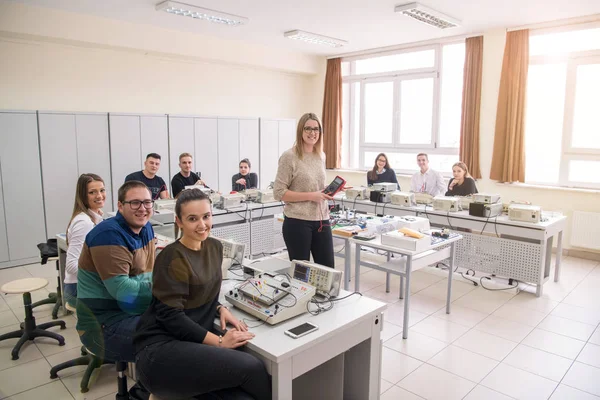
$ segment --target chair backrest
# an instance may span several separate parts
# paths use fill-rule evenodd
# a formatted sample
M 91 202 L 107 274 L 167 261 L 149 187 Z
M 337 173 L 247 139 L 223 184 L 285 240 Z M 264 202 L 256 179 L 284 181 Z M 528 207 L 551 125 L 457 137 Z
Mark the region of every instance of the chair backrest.
M 54 239 L 48 239 L 46 243 L 39 243 L 37 246 L 40 251 L 41 263 L 43 265 L 47 263 L 48 258 L 53 257 L 58 257 L 57 239 L 53 238 Z

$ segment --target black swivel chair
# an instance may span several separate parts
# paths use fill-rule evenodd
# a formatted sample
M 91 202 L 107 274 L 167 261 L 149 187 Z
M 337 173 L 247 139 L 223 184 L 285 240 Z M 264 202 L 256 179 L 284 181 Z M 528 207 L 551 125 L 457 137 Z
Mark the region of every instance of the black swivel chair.
M 45 304 L 55 304 L 52 313 L 52 318 L 57 319 L 59 310 L 62 305 L 62 297 L 60 281 L 59 260 L 56 260 L 56 269 L 58 274 L 57 281 L 57 289 L 56 293 L 49 293 L 48 298 L 36 302 L 31 305 L 32 308 Z M 48 239 L 46 243 L 39 243 L 37 246 L 40 251 L 41 261 L 42 265 L 46 264 L 49 257 L 58 257 L 57 240 L 55 239 Z

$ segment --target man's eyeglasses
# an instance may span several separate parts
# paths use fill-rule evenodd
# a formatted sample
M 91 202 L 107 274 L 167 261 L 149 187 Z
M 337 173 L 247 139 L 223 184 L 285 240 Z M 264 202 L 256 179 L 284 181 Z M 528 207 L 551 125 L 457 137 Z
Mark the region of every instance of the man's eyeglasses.
M 140 208 L 143 203 L 144 208 L 148 209 L 152 209 L 154 204 L 154 200 L 146 200 L 142 201 L 138 200 L 133 200 L 131 201 L 124 201 L 121 203 L 125 204 L 129 204 L 129 205 L 132 210 L 136 210 L 140 209 Z
M 306 126 L 303 128 L 304 132 L 310 133 L 311 131 L 315 133 L 320 133 L 320 128 L 318 127 L 312 127 Z

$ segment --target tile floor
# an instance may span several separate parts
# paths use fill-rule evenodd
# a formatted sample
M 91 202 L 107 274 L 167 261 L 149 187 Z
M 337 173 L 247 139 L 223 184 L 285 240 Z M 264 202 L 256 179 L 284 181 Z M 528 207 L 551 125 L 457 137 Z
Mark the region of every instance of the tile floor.
M 390 293 L 385 293 L 385 274 L 367 268 L 361 269 L 361 290 L 366 295 L 388 303 L 383 334 L 384 341 L 381 388 L 381 400 L 426 399 L 498 400 L 503 399 L 550 399 L 555 400 L 600 399 L 600 262 L 565 257 L 561 283 L 547 282 L 544 288 L 544 297 L 536 298 L 531 287 L 523 286 L 522 291 L 489 291 L 471 284 L 455 273 L 452 313 L 448 316 L 444 310 L 447 273 L 434 268 L 421 269 L 413 274 L 409 339 L 402 340 L 403 301 L 398 299 L 399 278 L 393 276 Z M 71 316 L 63 317 L 68 328 L 60 333 L 66 338 L 66 345 L 62 347 L 47 339 L 39 339 L 24 346 L 17 361 L 11 361 L 10 352 L 17 339 L 0 342 L 0 399 L 29 400 L 45 398 L 55 400 L 70 399 L 113 399 L 116 391 L 116 374 L 113 366 L 103 366 L 93 377 L 94 381 L 88 394 L 79 393 L 79 382 L 85 367 L 74 367 L 61 372 L 59 379 L 51 380 L 48 375 L 51 366 L 78 356 L 80 344 L 74 328 L 76 320 Z M 0 294 L 0 334 L 16 329 L 23 316 L 21 296 Z M 39 264 L 0 270 L 0 285 L 11 280 L 33 276 L 45 277 L 55 283 L 54 262 L 43 266 Z M 33 310 L 38 323 L 49 321 L 52 307 L 46 304 Z M 46 297 L 49 291 L 45 289 L 32 293 L 34 301 Z M 343 259 L 336 259 L 336 268 L 343 268 Z M 378 259 L 377 255 L 367 254 L 367 258 Z

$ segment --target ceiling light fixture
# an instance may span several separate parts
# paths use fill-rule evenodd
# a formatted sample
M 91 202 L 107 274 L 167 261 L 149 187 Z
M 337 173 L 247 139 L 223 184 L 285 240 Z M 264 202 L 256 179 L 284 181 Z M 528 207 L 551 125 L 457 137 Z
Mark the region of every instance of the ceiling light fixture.
M 442 29 L 451 28 L 460 26 L 460 21 L 435 10 L 429 8 L 415 2 L 413 3 L 395 6 L 395 11 L 404 15 L 415 19 L 423 23 Z
M 171 14 L 190 17 L 195 19 L 199 19 L 230 26 L 239 26 L 248 23 L 248 18 L 243 17 L 194 6 L 174 1 L 163 1 L 155 6 L 157 11 L 164 11 Z
M 284 36 L 290 39 L 305 41 L 311 43 L 324 45 L 336 48 L 341 47 L 347 44 L 348 42 L 343 40 L 320 35 L 299 30 L 284 32 Z

